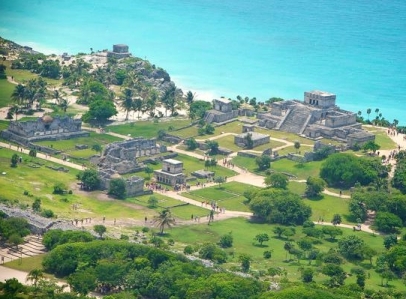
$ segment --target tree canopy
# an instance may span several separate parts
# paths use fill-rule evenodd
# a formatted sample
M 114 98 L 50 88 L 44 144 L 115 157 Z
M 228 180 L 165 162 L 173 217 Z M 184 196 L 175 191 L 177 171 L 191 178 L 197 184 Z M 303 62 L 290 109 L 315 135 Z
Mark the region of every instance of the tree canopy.
M 298 195 L 286 190 L 273 189 L 258 190 L 250 201 L 250 208 L 254 214 L 269 223 L 276 223 L 290 225 L 302 225 L 311 216 L 312 212 L 310 207 L 304 204 L 299 195 Z

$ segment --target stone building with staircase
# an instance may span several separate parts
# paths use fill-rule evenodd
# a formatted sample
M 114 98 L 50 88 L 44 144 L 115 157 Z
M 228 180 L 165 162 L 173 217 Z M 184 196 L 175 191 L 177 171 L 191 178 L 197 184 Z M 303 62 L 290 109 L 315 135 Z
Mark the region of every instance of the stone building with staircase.
M 162 170 L 155 170 L 154 173 L 154 177 L 156 178 L 157 182 L 162 183 L 169 185 L 174 186 L 178 184 L 184 184 L 186 180 L 186 176 L 183 173 L 183 162 L 173 159 L 165 159 L 167 160 L 163 160 Z
M 91 134 L 87 131 L 82 130 L 82 123 L 81 119 L 75 119 L 67 116 L 57 117 L 53 117 L 49 115 L 45 115 L 34 120 L 22 121 L 10 121 L 8 128 L 0 133 L 2 138 L 16 142 L 20 144 L 27 145 L 33 142 L 48 140 L 60 140 L 81 137 L 86 137 Z
M 232 107 L 232 103 L 230 100 L 223 98 L 219 98 L 221 99 L 214 99 L 213 102 L 213 109 L 206 111 L 204 118 L 205 122 L 208 123 L 223 123 L 231 120 L 239 116 L 239 111 L 237 110 L 233 110 Z
M 315 139 L 321 137 L 339 140 L 345 142 L 350 146 L 357 144 L 362 144 L 371 140 L 375 140 L 375 135 L 363 130 L 360 123 L 356 123 L 356 114 L 352 112 L 340 109 L 336 104 L 336 95 L 328 92 L 316 90 L 308 92 L 304 92 L 304 101 L 292 100 L 271 103 L 271 112 L 260 113 L 256 116 L 259 120 L 259 126 L 288 132 Z

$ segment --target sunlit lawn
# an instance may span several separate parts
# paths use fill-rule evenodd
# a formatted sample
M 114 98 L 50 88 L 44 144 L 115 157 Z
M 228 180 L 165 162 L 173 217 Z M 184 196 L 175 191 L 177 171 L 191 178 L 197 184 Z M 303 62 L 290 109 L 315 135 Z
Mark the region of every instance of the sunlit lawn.
M 183 220 L 187 220 L 191 218 L 191 215 L 202 217 L 208 215 L 208 210 L 203 208 L 188 204 L 178 200 L 168 197 L 163 194 L 157 192 L 151 195 L 147 195 L 136 197 L 126 199 L 127 202 L 135 203 L 135 204 L 149 208 L 148 201 L 151 196 L 157 197 L 158 201 L 157 207 L 152 209 L 152 210 L 157 212 L 165 208 L 170 208 L 171 213 L 174 217 L 179 218 Z
M 176 119 L 168 118 L 170 119 L 159 120 L 159 122 L 149 121 L 137 121 L 132 123 L 120 125 L 114 125 L 106 127 L 106 131 L 110 131 L 116 133 L 124 135 L 128 135 L 129 134 L 133 137 L 156 138 L 158 134 L 158 131 L 163 130 L 167 132 L 175 135 L 175 132 L 170 132 L 169 127 L 171 127 L 174 129 L 178 129 L 186 126 L 190 124 L 190 120 L 184 118 L 180 119 Z
M 333 218 L 334 214 L 338 214 L 342 216 L 344 223 L 351 223 L 349 217 L 349 212 L 348 207 L 349 199 L 341 198 L 323 194 L 319 197 L 321 198 L 313 199 L 304 198 L 304 202 L 312 208 L 313 213 L 311 219 L 318 222 L 319 218 L 324 219 L 325 222 L 331 222 Z
M 99 153 L 91 149 L 93 145 L 97 144 L 102 146 L 102 149 L 106 145 L 110 143 L 118 141 L 122 141 L 122 139 L 117 137 L 106 134 L 99 134 L 95 132 L 90 132 L 90 137 L 82 137 L 69 139 L 65 140 L 51 141 L 40 141 L 35 143 L 38 145 L 48 147 L 61 151 L 73 158 L 87 158 L 91 156 Z M 80 145 L 88 145 L 89 148 L 81 150 L 75 148 L 75 145 Z
M 271 267 L 281 267 L 287 270 L 289 280 L 296 281 L 300 279 L 300 275 L 297 270 L 300 266 L 297 261 L 285 262 L 289 256 L 283 248 L 287 239 L 278 239 L 272 231 L 275 225 L 255 223 L 241 217 L 222 221 L 215 221 L 209 226 L 205 224 L 176 227 L 168 231 L 166 238 L 171 238 L 178 242 L 195 246 L 199 244 L 210 243 L 218 243 L 221 236 L 226 234 L 231 233 L 233 237 L 233 248 L 225 250 L 234 254 L 229 256 L 227 267 L 234 265 L 239 265 L 238 259 L 239 255 L 243 253 L 247 254 L 253 258 L 251 268 L 255 270 L 261 269 L 265 270 Z M 361 238 L 370 246 L 379 252 L 383 252 L 384 250 L 382 237 L 362 232 L 358 232 L 354 233 L 351 229 L 342 229 L 343 233 L 338 239 L 347 236 L 355 234 Z M 320 239 L 321 243 L 313 246 L 323 252 L 327 252 L 331 248 L 337 248 L 337 242 L 332 242 L 326 239 Z M 371 277 L 366 282 L 368 288 L 380 289 L 377 285 L 380 281 L 379 276 L 375 271 L 371 270 L 370 273 Z M 270 241 L 264 243 L 262 247 L 254 240 L 255 236 L 260 233 L 266 233 L 270 236 Z M 291 240 L 293 244 L 305 235 L 301 231 L 301 227 L 296 227 L 296 235 Z M 263 258 L 263 252 L 267 250 L 272 251 L 272 257 L 268 260 Z M 313 278 L 317 281 L 327 280 L 326 276 L 319 274 Z M 344 266 L 347 272 L 356 265 L 346 262 Z M 397 282 L 390 282 L 404 290 L 405 286 Z M 307 265 L 308 261 L 302 260 L 300 265 Z M 314 261 L 311 267 L 316 267 Z M 370 262 L 364 262 L 365 266 Z
M 218 206 L 225 208 L 228 210 L 245 211 L 249 211 L 249 207 L 243 203 L 247 200 L 243 195 L 244 191 L 251 190 L 257 190 L 258 188 L 253 186 L 235 182 L 228 182 L 230 183 L 225 183 L 220 186 L 215 186 L 188 192 L 183 192 L 182 195 L 189 198 L 202 202 L 216 202 Z
M 299 163 L 291 160 L 285 159 L 281 159 L 271 163 L 271 169 L 280 172 L 288 173 L 294 175 L 298 179 L 306 179 L 310 176 L 314 177 L 318 177 L 321 165 L 322 165 L 323 161 L 315 161 L 304 163 Z
M 0 107 L 4 107 L 8 106 L 12 102 L 11 98 L 11 94 L 12 94 L 15 87 L 15 85 L 11 83 L 10 83 L 5 79 L 0 79 Z

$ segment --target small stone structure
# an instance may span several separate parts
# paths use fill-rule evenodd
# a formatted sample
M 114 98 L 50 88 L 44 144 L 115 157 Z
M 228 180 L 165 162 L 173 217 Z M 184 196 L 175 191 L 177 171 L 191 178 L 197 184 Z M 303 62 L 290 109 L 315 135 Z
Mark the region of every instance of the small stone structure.
M 247 147 L 247 137 L 250 133 L 253 143 L 253 147 L 256 147 L 270 142 L 270 136 L 268 135 L 263 134 L 251 131 L 234 136 L 234 143 L 238 146 L 243 147 Z
M 113 51 L 108 51 L 107 54 L 108 57 L 113 57 L 118 59 L 123 58 L 125 58 L 131 56 L 131 53 L 129 52 L 129 48 L 127 45 L 123 44 L 117 44 L 113 45 Z
M 86 137 L 90 135 L 90 132 L 81 130 L 82 121 L 79 119 L 74 119 L 67 116 L 54 118 L 49 115 L 46 115 L 35 120 L 25 121 L 24 122 L 18 121 L 11 121 L 8 128 L 1 132 L 1 136 L 6 139 L 12 141 L 22 144 L 28 144 L 32 142 L 47 140 L 56 140 L 69 139 L 79 137 Z
M 131 196 L 144 194 L 144 179 L 137 176 L 123 177 L 120 175 L 141 171 L 146 168 L 145 167 L 144 163 L 137 161 L 137 158 L 148 156 L 152 156 L 161 153 L 166 152 L 166 147 L 157 145 L 156 143 L 156 139 L 146 139 L 140 137 L 120 142 L 115 142 L 107 145 L 103 152 L 103 154 L 97 162 L 99 175 L 101 179 L 101 189 L 108 189 L 111 180 L 115 178 L 122 178 L 126 184 L 126 191 L 128 196 Z
M 356 123 L 356 114 L 352 112 L 340 109 L 336 104 L 336 95 L 328 92 L 313 90 L 315 91 L 305 92 L 303 102 L 296 100 L 291 100 L 271 103 L 271 112 L 259 113 L 257 116 L 260 126 L 288 132 L 294 133 L 314 139 L 321 137 L 340 140 L 340 141 L 347 142 L 350 147 L 356 143 L 361 144 L 375 139 L 375 135 L 363 130 L 360 123 Z
M 183 162 L 173 159 L 165 159 L 167 160 L 163 160 L 163 165 L 161 170 L 155 170 L 154 172 L 154 176 L 158 182 L 174 186 L 177 184 L 184 184 L 185 182 L 185 176 L 183 173 Z
M 197 171 L 193 171 L 191 174 L 196 177 L 202 179 L 213 178 L 215 174 L 213 171 L 201 170 L 195 170 Z
M 214 109 L 208 110 L 205 114 L 204 119 L 206 123 L 221 123 L 226 122 L 233 119 L 234 118 L 238 117 L 240 111 L 236 110 L 232 110 L 232 102 L 227 99 L 221 98 L 219 99 L 214 99 L 213 101 L 213 105 Z

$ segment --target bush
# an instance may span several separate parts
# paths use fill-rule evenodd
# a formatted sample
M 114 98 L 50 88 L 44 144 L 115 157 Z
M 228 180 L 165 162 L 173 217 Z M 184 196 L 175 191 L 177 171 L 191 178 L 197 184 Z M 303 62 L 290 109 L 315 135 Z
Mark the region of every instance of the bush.
M 186 254 L 193 254 L 193 252 L 195 252 L 192 246 L 191 245 L 187 245 L 183 250 L 183 253 Z
M 265 259 L 270 259 L 272 256 L 272 252 L 270 251 L 264 251 L 263 256 Z
M 149 232 L 150 229 L 147 227 L 143 227 L 142 230 L 143 233 L 145 233 Z
M 66 186 L 62 183 L 58 183 L 56 184 L 55 184 L 53 188 L 54 188 L 53 194 L 64 194 L 66 189 Z
M 231 233 L 229 233 L 227 234 L 222 236 L 220 239 L 219 243 L 222 248 L 228 248 L 232 247 L 233 243 L 233 237 Z
M 45 217 L 46 218 L 53 218 L 55 216 L 53 211 L 51 210 L 45 209 L 41 212 L 41 216 Z
M 172 239 L 168 239 L 167 243 L 169 244 L 167 245 L 173 246 L 175 243 L 176 242 Z

